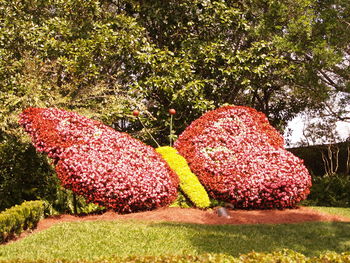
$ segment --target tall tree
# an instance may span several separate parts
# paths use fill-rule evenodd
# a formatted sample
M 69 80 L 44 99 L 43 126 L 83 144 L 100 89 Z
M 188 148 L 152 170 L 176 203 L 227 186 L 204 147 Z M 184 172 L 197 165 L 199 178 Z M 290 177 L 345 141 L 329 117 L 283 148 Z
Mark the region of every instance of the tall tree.
M 54 199 L 57 181 L 52 175 L 53 171 L 43 155 L 32 156 L 35 150 L 29 143 L 17 123 L 19 113 L 26 107 L 59 107 L 78 111 L 88 116 L 102 120 L 110 125 L 139 103 L 129 96 L 128 89 L 138 72 L 136 58 L 143 49 L 152 50 L 142 27 L 138 25 L 134 18 L 121 14 L 106 12 L 98 0 L 69 0 L 65 1 L 55 0 L 0 0 L 0 145 L 0 210 L 28 199 L 47 198 Z
M 143 69 L 146 74 L 137 81 L 138 87 L 142 87 L 142 93 L 154 108 L 149 110 L 160 116 L 159 109 L 169 105 L 180 109 L 184 114 L 180 116 L 182 125 L 178 128 L 181 130 L 204 111 L 226 103 L 249 105 L 267 114 L 274 125 L 280 128 L 298 112 L 305 108 L 309 102 L 303 97 L 305 92 L 301 88 L 300 84 L 296 83 L 298 63 L 290 63 L 294 51 L 290 46 L 299 45 L 306 38 L 311 37 L 315 14 L 312 0 L 288 1 L 259 0 L 227 1 L 217 0 L 175 1 L 129 1 L 123 11 L 136 17 L 138 22 L 146 29 L 149 40 L 162 52 L 155 56 L 149 67 Z

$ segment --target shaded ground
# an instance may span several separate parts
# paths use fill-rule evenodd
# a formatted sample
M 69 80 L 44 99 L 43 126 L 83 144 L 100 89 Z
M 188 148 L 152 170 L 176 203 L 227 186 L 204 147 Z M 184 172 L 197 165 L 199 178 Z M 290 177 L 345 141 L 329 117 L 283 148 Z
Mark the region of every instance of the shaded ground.
M 129 214 L 122 215 L 109 211 L 103 214 L 97 215 L 78 216 L 68 215 L 62 215 L 46 218 L 40 221 L 36 229 L 30 232 L 22 233 L 18 239 L 21 239 L 29 234 L 38 232 L 48 228 L 55 224 L 62 222 L 84 221 L 103 220 L 135 220 L 165 222 L 174 222 L 200 224 L 208 224 L 212 225 L 219 224 L 271 224 L 294 223 L 324 221 L 350 222 L 350 218 L 332 215 L 324 213 L 305 207 L 300 207 L 296 209 L 272 210 L 227 210 L 229 218 L 219 217 L 217 209 L 207 210 L 203 210 L 191 208 L 161 208 L 156 210 Z

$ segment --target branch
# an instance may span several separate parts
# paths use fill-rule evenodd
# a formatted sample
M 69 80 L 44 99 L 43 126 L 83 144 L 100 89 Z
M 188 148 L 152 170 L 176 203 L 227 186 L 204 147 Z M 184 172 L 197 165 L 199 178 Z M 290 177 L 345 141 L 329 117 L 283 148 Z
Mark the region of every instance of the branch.
M 340 116 L 340 113 L 333 110 L 333 109 L 328 103 L 324 102 L 325 107 L 326 105 L 326 109 L 329 113 L 328 117 L 329 116 L 332 116 L 338 120 L 343 121 L 350 121 L 350 116 Z
M 344 88 L 340 86 L 331 79 L 326 73 L 321 70 L 318 70 L 318 71 L 324 78 L 325 79 L 321 78 L 321 79 L 329 85 L 333 86 L 337 91 L 344 91 Z

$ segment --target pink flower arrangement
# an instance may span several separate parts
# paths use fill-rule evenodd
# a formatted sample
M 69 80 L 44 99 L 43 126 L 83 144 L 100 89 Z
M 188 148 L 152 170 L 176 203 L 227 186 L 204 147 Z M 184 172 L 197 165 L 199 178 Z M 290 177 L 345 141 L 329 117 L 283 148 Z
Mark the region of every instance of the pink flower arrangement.
M 98 122 L 68 111 L 51 108 L 44 109 L 40 108 L 29 108 L 22 113 L 19 122 L 30 135 L 36 150 L 47 153 L 49 157 L 53 158 L 57 174 L 63 186 L 86 198 L 88 202 L 92 202 L 113 209 L 118 212 L 125 213 L 153 209 L 171 204 L 177 197 L 178 178 L 158 153 L 152 148 L 124 133 L 117 132 L 111 128 Z
M 125 213 L 151 209 L 168 205 L 176 198 L 179 179 L 162 158 L 152 147 L 148 146 L 124 133 L 120 133 L 105 125 L 72 112 L 51 108 L 29 108 L 22 113 L 19 122 L 30 135 L 37 150 L 46 153 L 53 159 L 57 174 L 63 186 L 84 197 L 89 201 Z M 302 161 L 283 148 L 283 137 L 269 124 L 265 115 L 249 107 L 235 106 L 227 106 L 207 113 L 193 123 L 181 134 L 174 146 L 186 160 L 193 171 L 213 198 L 229 202 L 238 208 L 282 208 L 293 207 L 300 201 L 307 197 L 311 183 L 311 178 Z M 138 116 L 139 112 L 134 111 L 134 116 Z M 175 110 L 169 113 L 176 114 Z
M 265 115 L 249 107 L 237 106 L 227 106 L 207 113 L 192 123 L 179 137 L 175 144 L 175 148 L 186 158 L 192 171 L 196 174 L 211 196 L 216 199 L 232 203 L 236 208 L 257 208 L 261 209 L 294 207 L 300 201 L 307 197 L 311 183 L 311 176 L 301 160 L 283 148 L 283 138 L 269 123 Z

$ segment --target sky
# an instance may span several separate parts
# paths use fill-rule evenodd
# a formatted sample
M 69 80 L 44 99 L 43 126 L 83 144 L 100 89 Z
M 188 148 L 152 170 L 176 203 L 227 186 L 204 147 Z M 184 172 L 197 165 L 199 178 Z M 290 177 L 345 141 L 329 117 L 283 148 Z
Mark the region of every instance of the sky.
M 300 145 L 300 142 L 303 137 L 303 129 L 305 125 L 305 121 L 303 119 L 302 115 L 300 114 L 289 122 L 287 126 L 286 131 L 291 128 L 292 132 L 290 136 L 289 135 L 290 145 L 287 146 L 289 147 L 296 147 Z M 339 136 L 341 139 L 340 141 L 344 140 L 350 136 L 350 122 L 343 122 L 339 121 L 336 126 L 336 130 L 339 134 Z M 287 139 L 287 135 L 285 132 L 284 136 L 285 140 Z M 317 121 L 316 117 L 313 121 Z
M 306 127 L 308 123 L 320 124 L 321 123 L 329 125 L 332 122 L 327 121 L 327 117 L 322 118 L 318 117 L 310 117 L 312 113 L 306 110 L 299 114 L 287 124 L 285 131 L 284 136 L 285 141 L 289 140 L 289 144 L 284 146 L 288 148 L 293 147 L 298 147 L 303 139 L 305 140 L 303 133 L 304 128 Z M 343 116 L 350 116 L 350 106 L 348 103 L 350 100 L 349 93 L 336 92 L 333 96 L 332 95 L 326 103 L 325 101 L 325 105 L 327 105 L 322 112 L 320 112 L 318 116 L 322 115 L 325 116 L 329 116 L 331 112 L 342 112 Z M 338 134 L 339 138 L 336 142 L 340 142 L 350 137 L 350 121 L 345 122 L 343 121 L 338 121 L 335 126 L 335 130 Z M 314 144 L 318 145 L 327 143 L 327 141 L 325 138 L 319 140 Z M 293 131 L 288 135 L 288 130 Z M 308 143 L 311 143 L 310 139 Z

